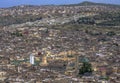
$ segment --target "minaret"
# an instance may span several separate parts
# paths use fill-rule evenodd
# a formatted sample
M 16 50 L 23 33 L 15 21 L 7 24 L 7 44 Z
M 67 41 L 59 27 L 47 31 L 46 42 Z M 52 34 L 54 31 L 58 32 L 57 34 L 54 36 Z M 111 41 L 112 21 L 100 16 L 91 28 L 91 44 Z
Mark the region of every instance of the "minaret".
M 94 45 L 92 49 L 93 51 L 94 53 L 96 49 Z
M 30 64 L 34 65 L 34 55 L 32 54 L 30 54 Z
M 118 68 L 117 67 L 113 67 L 113 72 L 116 74 L 118 72 Z
M 47 57 L 45 55 L 43 58 L 43 62 L 44 64 L 48 64 L 47 61 Z
M 41 66 L 47 66 L 48 65 L 47 58 L 46 56 L 43 56 Z
M 18 72 L 20 72 L 20 67 L 18 65 Z
M 76 75 L 78 75 L 79 71 L 78 72 L 79 62 L 79 55 L 76 55 L 75 58 L 76 62 L 75 60 L 75 67 Z
M 101 74 L 102 76 L 106 76 L 106 68 L 102 67 L 100 68 Z

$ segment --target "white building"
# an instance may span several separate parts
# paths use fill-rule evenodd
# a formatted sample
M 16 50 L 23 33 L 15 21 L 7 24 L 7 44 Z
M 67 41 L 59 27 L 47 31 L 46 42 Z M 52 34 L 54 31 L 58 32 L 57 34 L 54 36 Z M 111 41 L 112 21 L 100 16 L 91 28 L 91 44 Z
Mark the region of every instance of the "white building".
M 32 54 L 30 54 L 30 64 L 32 64 L 33 66 L 34 62 L 34 55 Z

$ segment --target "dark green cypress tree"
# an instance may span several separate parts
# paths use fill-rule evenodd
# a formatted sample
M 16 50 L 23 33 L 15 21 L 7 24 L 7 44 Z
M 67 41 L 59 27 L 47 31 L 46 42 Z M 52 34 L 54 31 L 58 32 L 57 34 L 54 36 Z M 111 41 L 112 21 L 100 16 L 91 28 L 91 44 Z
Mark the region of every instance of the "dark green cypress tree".
M 86 73 L 92 73 L 92 65 L 91 64 L 87 62 L 83 62 L 83 64 L 81 68 L 79 70 L 79 75 L 84 75 Z

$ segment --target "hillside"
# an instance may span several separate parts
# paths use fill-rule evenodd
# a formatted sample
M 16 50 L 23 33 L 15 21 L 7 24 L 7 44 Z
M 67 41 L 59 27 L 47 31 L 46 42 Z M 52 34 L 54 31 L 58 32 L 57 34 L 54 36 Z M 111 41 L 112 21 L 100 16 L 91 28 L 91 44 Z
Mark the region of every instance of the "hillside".
M 71 4 L 68 6 L 109 6 L 116 7 L 120 7 L 120 5 L 112 4 L 99 3 L 90 2 L 88 1 L 84 1 L 84 2 L 76 4 Z
M 78 4 L 60 5 L 50 5 L 40 6 L 28 5 L 24 5 L 16 6 L 8 8 L 4 8 L 0 9 L 1 14 L 0 15 L 0 26 L 3 26 L 15 24 L 20 24 L 24 23 L 29 22 L 39 21 L 43 19 L 49 19 L 53 20 L 61 18 L 60 19 L 68 18 L 68 20 L 70 20 L 66 22 L 69 22 L 73 20 L 74 19 L 69 19 L 69 18 L 74 17 L 75 17 L 76 21 L 77 20 L 82 17 L 86 17 L 86 16 L 91 18 L 92 15 L 92 20 L 93 18 L 96 22 L 99 21 L 99 25 L 108 25 L 106 24 L 111 25 L 115 25 L 113 26 L 120 24 L 119 21 L 120 6 L 119 5 L 105 4 L 99 3 L 87 2 L 83 2 Z M 114 22 L 116 23 L 112 24 L 110 23 Z M 63 21 L 59 20 L 57 21 L 61 21 L 61 22 Z M 106 22 L 104 23 L 101 22 Z

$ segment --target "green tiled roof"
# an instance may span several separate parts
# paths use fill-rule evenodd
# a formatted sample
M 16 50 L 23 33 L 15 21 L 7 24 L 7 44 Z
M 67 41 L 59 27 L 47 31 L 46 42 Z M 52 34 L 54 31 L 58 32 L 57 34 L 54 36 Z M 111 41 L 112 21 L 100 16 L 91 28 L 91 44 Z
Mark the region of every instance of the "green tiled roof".
M 83 62 L 89 62 L 89 59 L 85 57 L 81 58 L 80 56 L 79 58 L 79 62 L 85 63 Z

